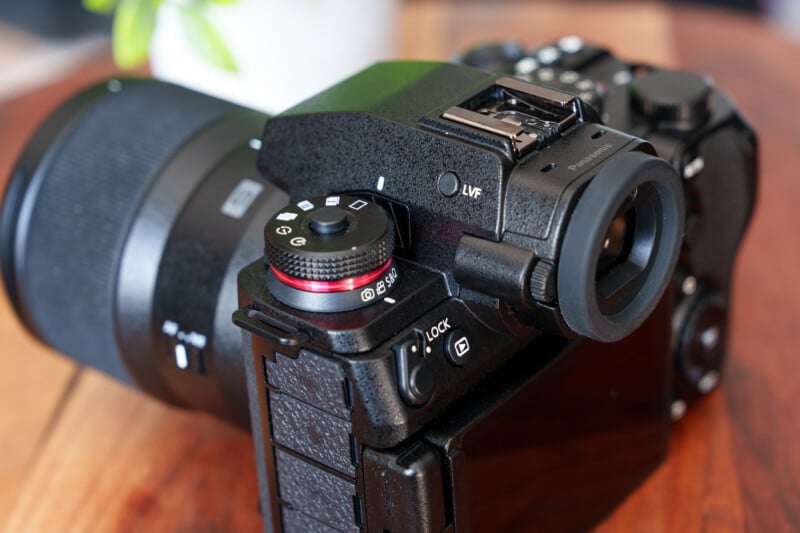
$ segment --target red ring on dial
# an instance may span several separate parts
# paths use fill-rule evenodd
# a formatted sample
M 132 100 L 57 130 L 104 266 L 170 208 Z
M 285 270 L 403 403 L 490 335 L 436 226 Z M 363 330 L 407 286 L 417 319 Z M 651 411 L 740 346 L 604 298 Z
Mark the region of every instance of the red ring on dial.
M 341 292 L 353 290 L 369 284 L 381 277 L 391 268 L 393 260 L 390 258 L 385 264 L 372 272 L 355 277 L 341 280 L 331 281 L 327 281 L 307 280 L 290 276 L 270 266 L 270 269 L 277 279 L 283 283 L 293 288 L 304 291 L 318 293 L 322 293 Z

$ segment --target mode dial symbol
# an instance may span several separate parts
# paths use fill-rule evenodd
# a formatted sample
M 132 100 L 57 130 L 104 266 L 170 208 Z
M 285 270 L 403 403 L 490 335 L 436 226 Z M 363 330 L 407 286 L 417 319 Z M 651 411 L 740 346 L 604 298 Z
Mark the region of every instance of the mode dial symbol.
M 360 198 L 348 196 L 308 199 L 285 208 L 268 222 L 265 229 L 265 256 L 270 268 L 267 278 L 267 286 L 273 297 L 287 305 L 303 310 L 319 312 L 335 312 L 355 309 L 383 300 L 376 296 L 388 294 L 397 281 L 398 274 L 392 260 L 395 237 L 394 228 L 387 214 L 380 206 Z

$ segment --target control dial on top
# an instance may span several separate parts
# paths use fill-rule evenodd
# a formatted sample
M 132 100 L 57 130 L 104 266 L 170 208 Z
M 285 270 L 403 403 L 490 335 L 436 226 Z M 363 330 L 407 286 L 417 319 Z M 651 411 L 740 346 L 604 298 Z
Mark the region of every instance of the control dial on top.
M 710 112 L 710 100 L 712 87 L 708 79 L 695 73 L 676 71 L 654 71 L 636 77 L 631 84 L 631 104 L 634 110 L 648 120 L 659 122 L 663 125 L 680 129 L 693 128 L 706 120 Z
M 265 258 L 270 268 L 267 284 L 272 296 L 288 305 L 299 309 L 321 312 L 334 312 L 355 309 L 381 299 L 394 285 L 397 279 L 397 272 L 392 262 L 395 237 L 392 223 L 384 210 L 374 203 L 353 196 L 337 195 L 306 200 L 286 207 L 272 217 L 265 227 Z

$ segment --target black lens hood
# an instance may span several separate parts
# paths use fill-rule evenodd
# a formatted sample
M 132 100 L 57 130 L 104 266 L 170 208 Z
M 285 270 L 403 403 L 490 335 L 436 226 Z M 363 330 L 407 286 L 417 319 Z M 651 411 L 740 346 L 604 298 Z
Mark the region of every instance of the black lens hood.
M 563 238 L 557 274 L 558 299 L 561 312 L 568 326 L 578 334 L 605 342 L 612 342 L 622 339 L 639 327 L 655 308 L 668 284 L 677 261 L 684 233 L 685 208 L 684 195 L 679 177 L 671 165 L 662 159 L 640 152 L 629 152 L 616 157 L 603 167 L 586 187 L 575 208 Z M 620 309 L 608 314 L 604 313 L 598 300 L 596 273 L 598 260 L 607 230 L 621 205 L 640 187 L 648 184 L 655 191 L 650 200 L 655 202 L 654 241 L 647 264 L 641 273 L 638 288 Z

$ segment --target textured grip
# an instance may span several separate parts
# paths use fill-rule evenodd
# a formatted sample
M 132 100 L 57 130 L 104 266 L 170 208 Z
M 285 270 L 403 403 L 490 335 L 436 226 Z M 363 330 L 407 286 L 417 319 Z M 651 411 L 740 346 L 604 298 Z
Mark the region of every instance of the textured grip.
M 54 138 L 59 139 L 47 148 L 40 160 L 29 173 L 17 171 L 16 179 L 28 181 L 17 198 L 7 198 L 4 209 L 12 209 L 11 202 L 18 202 L 19 215 L 13 232 L 16 241 L 14 258 L 17 300 L 24 309 L 31 326 L 48 344 L 80 361 L 123 379 L 129 380 L 115 340 L 114 297 L 118 267 L 129 229 L 150 186 L 177 150 L 196 134 L 223 116 L 239 108 L 227 103 L 168 84 L 145 80 L 109 83 L 112 90 L 97 87 L 80 96 L 83 101 L 90 99 Z M 159 261 L 160 257 L 142 257 L 141 261 Z
M 249 369 L 248 386 L 252 387 L 255 381 L 256 395 L 266 377 L 265 397 L 268 420 L 257 420 L 255 426 L 266 425 L 268 430 L 255 434 L 257 450 L 263 446 L 270 451 L 264 455 L 274 459 L 275 509 L 281 516 L 282 532 L 302 531 L 317 532 L 340 531 L 358 532 L 364 529 L 363 503 L 358 491 L 360 451 L 353 434 L 351 411 L 352 393 L 341 366 L 332 359 L 302 348 L 295 359 L 274 351 L 274 360 L 258 354 L 259 370 Z M 269 505 L 269 495 L 262 493 L 264 504 Z M 262 488 L 271 486 L 269 480 L 263 478 Z M 256 407 L 252 412 L 257 419 L 261 409 Z

